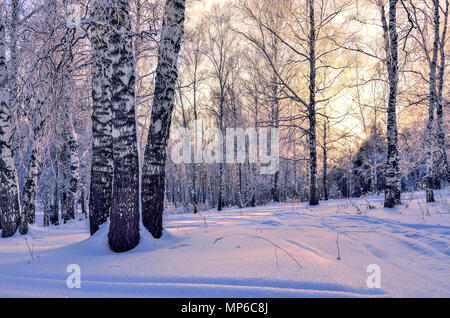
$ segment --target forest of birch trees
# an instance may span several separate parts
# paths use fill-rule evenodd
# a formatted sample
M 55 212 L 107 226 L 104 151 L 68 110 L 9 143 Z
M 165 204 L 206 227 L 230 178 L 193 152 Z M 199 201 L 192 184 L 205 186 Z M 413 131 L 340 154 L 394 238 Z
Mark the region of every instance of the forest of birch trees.
M 139 243 L 141 231 L 148 231 L 158 240 L 164 233 L 164 212 L 195 213 L 215 208 L 225 214 L 228 207 L 243 208 L 281 202 L 308 202 L 312 207 L 324 200 L 377 195 L 384 196 L 384 207 L 393 208 L 402 204 L 401 193 L 424 190 L 427 203 L 435 202 L 434 191 L 450 184 L 450 169 L 448 158 L 450 32 L 449 21 L 450 0 L 72 0 L 0 0 L 0 221 L 2 237 L 27 234 L 29 226 L 35 224 L 37 213 L 43 213 L 44 226 L 55 226 L 87 217 L 92 236 L 103 226 L 108 226 L 108 242 L 112 251 L 123 252 L 132 249 Z M 273 153 L 275 143 L 278 167 L 273 173 L 260 173 L 266 163 L 249 156 L 250 139 L 223 144 L 231 130 L 266 132 L 266 138 L 256 138 L 257 158 Z M 172 161 L 172 154 L 180 151 L 180 131 L 190 131 L 187 147 L 194 153 L 182 162 Z M 212 160 L 203 160 L 202 151 L 208 152 L 214 138 L 220 143 Z

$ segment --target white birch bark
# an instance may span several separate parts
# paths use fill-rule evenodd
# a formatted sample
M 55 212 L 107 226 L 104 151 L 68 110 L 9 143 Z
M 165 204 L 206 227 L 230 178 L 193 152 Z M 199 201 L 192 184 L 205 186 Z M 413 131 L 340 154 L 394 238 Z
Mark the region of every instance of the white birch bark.
M 386 64 L 389 77 L 389 97 L 387 113 L 387 133 L 388 147 L 386 167 L 386 181 L 385 198 L 384 207 L 392 208 L 401 203 L 400 199 L 401 195 L 401 185 L 399 161 L 398 150 L 398 133 L 396 113 L 397 90 L 398 82 L 398 45 L 397 22 L 397 4 L 398 0 L 389 0 L 389 24 L 387 21 L 383 2 L 379 2 L 385 42 L 386 60 Z
M 73 122 L 70 118 L 70 123 L 71 123 L 66 132 L 68 156 L 68 176 L 67 199 L 67 208 L 64 221 L 75 219 L 76 207 L 76 197 L 78 188 L 79 176 L 79 167 L 78 146 L 78 142 L 76 134 L 73 126 Z
M 151 118 L 151 122 L 149 130 L 144 160 L 142 175 L 142 191 L 141 195 L 143 224 L 151 233 L 156 238 L 162 237 L 162 216 L 164 208 L 165 166 L 167 154 L 166 149 L 168 142 L 172 111 L 174 103 L 175 87 L 178 76 L 177 62 L 184 30 L 185 8 L 185 0 L 166 0 L 164 18 L 160 38 L 158 62 L 156 73 L 155 87 Z
M 437 103 L 436 78 L 436 72 L 439 44 L 440 31 L 439 0 L 433 0 L 433 8 L 434 16 L 433 20 L 434 26 L 434 35 L 432 56 L 429 65 L 430 69 L 429 76 L 429 98 L 428 121 L 426 131 L 425 146 L 426 144 L 426 200 L 428 203 L 436 201 L 434 199 L 433 186 L 434 182 L 433 168 L 434 164 L 433 155 L 433 139 L 434 117 L 435 107 Z
M 26 234 L 28 228 L 27 224 L 35 224 L 36 202 L 36 197 L 38 176 L 40 167 L 41 151 L 41 141 L 45 124 L 45 120 L 41 119 L 39 115 L 43 104 L 40 100 L 37 100 L 37 113 L 32 116 L 30 120 L 34 122 L 32 148 L 28 164 L 26 177 L 22 195 L 22 212 L 25 217 L 21 219 L 20 232 L 22 234 Z
M 446 46 L 448 25 L 448 21 L 450 6 L 450 0 L 445 1 L 446 4 L 444 14 L 444 18 L 442 30 L 442 36 L 440 37 L 439 50 L 440 61 L 439 66 L 438 74 L 437 103 L 436 107 L 437 123 L 437 137 L 438 143 L 441 153 L 441 160 L 444 166 L 446 177 L 447 182 L 450 183 L 450 166 L 448 161 L 447 150 L 446 136 L 445 132 L 443 111 L 444 109 L 444 101 L 443 97 L 445 76 L 446 66 Z
M 109 216 L 111 208 L 113 175 L 114 168 L 113 155 L 112 121 L 113 117 L 111 105 L 111 60 L 108 54 L 108 38 L 111 32 L 108 20 L 110 11 L 106 4 L 99 0 L 92 3 L 91 11 L 91 22 L 90 37 L 92 52 L 92 89 L 93 111 L 91 118 L 92 120 L 92 159 L 89 204 L 89 209 L 90 233 L 93 234 L 98 230 L 100 225 L 106 222 Z
M 113 177 L 113 191 L 108 238 L 110 248 L 116 252 L 125 252 L 135 247 L 139 242 L 140 237 L 139 230 L 139 163 L 137 143 L 136 109 L 135 96 L 135 62 L 131 32 L 130 3 L 126 0 L 113 0 L 110 17 L 110 23 L 113 31 L 108 39 L 108 56 L 111 60 L 111 100 L 113 116 L 112 125 L 114 172 Z
M 319 204 L 319 198 L 317 180 L 317 146 L 316 123 L 316 49 L 316 34 L 314 2 L 313 0 L 309 0 L 309 23 L 310 27 L 309 42 L 309 67 L 310 65 L 309 92 L 310 95 L 309 100 L 308 114 L 309 126 L 309 141 L 310 163 L 310 180 L 309 203 L 312 207 Z
M 0 201 L 2 237 L 9 237 L 15 234 L 19 226 L 20 220 L 20 209 L 17 180 L 16 170 L 13 157 L 12 145 L 11 122 L 11 111 L 7 92 L 8 80 L 6 62 L 5 26 L 2 20 L 0 20 Z

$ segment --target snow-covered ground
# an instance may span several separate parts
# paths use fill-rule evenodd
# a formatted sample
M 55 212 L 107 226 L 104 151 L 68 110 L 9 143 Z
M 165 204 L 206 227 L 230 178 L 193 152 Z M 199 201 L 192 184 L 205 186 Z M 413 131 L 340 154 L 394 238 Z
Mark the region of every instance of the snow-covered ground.
M 323 202 L 317 207 L 309 207 L 304 203 L 271 205 L 257 208 L 229 209 L 221 213 L 209 211 L 198 214 L 166 214 L 164 239 L 155 240 L 143 230 L 138 248 L 126 253 L 114 254 L 107 247 L 107 225 L 89 239 L 87 220 L 76 221 L 56 227 L 44 228 L 38 214 L 38 225 L 32 226 L 29 235 L 0 239 L 0 296 L 6 297 L 355 297 L 450 297 L 450 190 L 436 192 L 437 203 L 426 205 L 423 193 L 404 194 L 402 206 L 392 210 L 382 209 L 383 197 L 379 197 Z M 78 264 L 81 270 L 81 288 L 69 289 L 66 284 L 67 268 L 71 264 Z M 368 289 L 366 281 L 369 275 L 366 268 L 371 264 L 379 264 L 381 272 L 381 289 Z M 336 241 L 339 232 L 339 261 Z

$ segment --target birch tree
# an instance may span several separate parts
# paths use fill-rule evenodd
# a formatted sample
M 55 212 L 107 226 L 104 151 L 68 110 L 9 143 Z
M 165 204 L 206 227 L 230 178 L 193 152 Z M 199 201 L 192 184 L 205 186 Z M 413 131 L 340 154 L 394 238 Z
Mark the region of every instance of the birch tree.
M 78 188 L 79 176 L 79 169 L 78 144 L 77 137 L 74 128 L 73 124 L 73 120 L 70 116 L 67 122 L 69 122 L 68 126 L 65 131 L 67 147 L 67 162 L 68 166 L 66 167 L 68 171 L 67 175 L 68 177 L 68 182 L 66 192 L 66 210 L 64 216 L 64 223 L 71 219 L 75 219 L 76 207 L 76 197 Z
M 397 6 L 398 0 L 389 0 L 389 16 L 387 19 L 384 2 L 380 0 L 377 3 L 380 10 L 385 46 L 386 64 L 389 81 L 389 95 L 387 111 L 387 144 L 388 148 L 387 152 L 386 173 L 386 182 L 384 206 L 388 208 L 393 208 L 401 203 L 401 185 L 398 146 L 397 108 L 398 69 L 398 44 L 397 21 Z
M 309 99 L 308 108 L 309 130 L 310 169 L 310 205 L 319 205 L 319 197 L 317 185 L 317 142 L 316 129 L 317 131 L 316 122 L 316 47 L 317 43 L 315 9 L 315 5 L 314 0 L 308 0 L 309 18 L 309 38 L 308 42 L 309 52 Z
M 30 116 L 30 120 L 33 124 L 32 134 L 33 134 L 31 154 L 28 163 L 28 168 L 22 195 L 22 210 L 26 220 L 21 221 L 20 232 L 22 234 L 27 234 L 27 224 L 35 224 L 36 198 L 38 175 L 40 170 L 41 154 L 42 148 L 40 142 L 43 136 L 46 122 L 42 117 L 42 112 L 43 103 L 40 99 L 36 99 L 36 112 L 30 111 L 34 115 Z
M 111 68 L 111 104 L 113 116 L 112 123 L 113 160 L 114 164 L 113 181 L 113 191 L 110 215 L 110 224 L 108 238 L 110 248 L 116 252 L 125 252 L 135 247 L 139 242 L 139 163 L 137 143 L 136 113 L 135 104 L 135 64 L 131 34 L 130 7 L 128 0 L 114 0 L 112 3 L 109 23 L 112 29 L 111 35 L 108 39 L 108 53 L 105 58 L 109 57 Z
M 90 38 L 92 50 L 92 98 L 93 102 L 92 123 L 92 158 L 90 187 L 89 208 L 90 233 L 93 234 L 97 231 L 100 225 L 106 222 L 109 216 L 111 207 L 114 165 L 113 158 L 112 117 L 111 98 L 111 58 L 108 54 L 108 37 L 112 34 L 108 22 L 109 14 L 109 10 L 107 6 L 99 1 L 95 1 L 92 5 L 91 12 L 91 29 Z
M 438 83 L 437 88 L 437 103 L 436 108 L 437 120 L 437 138 L 446 175 L 447 182 L 450 183 L 450 166 L 447 154 L 447 143 L 445 131 L 444 114 L 444 107 L 446 104 L 444 100 L 444 87 L 446 67 L 446 56 L 448 45 L 445 45 L 449 39 L 448 34 L 448 23 L 450 7 L 450 0 L 445 0 L 445 11 L 442 7 L 443 17 L 443 24 L 439 47 L 439 55 L 440 59 L 437 78 Z
M 434 29 L 434 37 L 431 58 L 428 55 L 429 66 L 430 70 L 429 75 L 429 101 L 428 120 L 426 132 L 426 200 L 428 203 L 435 202 L 433 190 L 433 150 L 433 137 L 434 119 L 435 107 L 437 103 L 436 78 L 436 73 L 439 45 L 440 29 L 439 0 L 433 0 L 433 9 L 434 15 L 433 19 Z
M 191 37 L 187 39 L 184 49 L 185 54 L 184 59 L 184 65 L 188 76 L 187 81 L 188 82 L 187 86 L 191 87 L 192 102 L 191 100 L 193 119 L 196 123 L 199 119 L 200 112 L 198 98 L 201 85 L 204 80 L 205 76 L 202 71 L 201 68 L 205 55 L 203 34 L 201 28 L 198 27 L 192 31 Z M 191 194 L 194 213 L 199 213 L 199 163 L 193 161 L 192 166 L 192 194 Z M 198 148 L 197 144 L 199 137 L 199 133 L 197 125 L 194 125 L 194 149 Z
M 326 93 L 330 85 L 324 74 L 333 70 L 337 79 L 342 73 L 342 67 L 336 63 L 327 62 L 351 39 L 351 35 L 342 34 L 343 25 L 331 27 L 335 21 L 349 6 L 349 2 L 337 3 L 320 2 L 308 0 L 302 5 L 288 1 L 269 1 L 261 3 L 257 1 L 241 0 L 240 6 L 250 24 L 247 32 L 237 31 L 262 52 L 278 83 L 281 99 L 289 99 L 298 106 L 298 113 L 288 118 L 280 118 L 280 121 L 290 121 L 293 127 L 302 130 L 307 138 L 309 149 L 309 205 L 319 205 L 319 194 L 317 182 L 317 117 L 320 110 L 318 106 L 333 99 L 333 94 Z M 288 57 L 283 63 L 286 70 L 283 72 L 271 53 L 266 41 L 274 37 Z M 307 128 L 299 123 L 307 119 Z M 307 77 L 307 83 L 302 82 L 302 77 Z M 323 45 L 325 40 L 332 45 Z M 306 93 L 304 87 L 309 87 Z
M 446 171 L 447 177 L 448 165 L 446 151 L 443 115 L 443 98 L 445 66 L 445 48 L 448 19 L 449 1 L 446 1 L 446 9 L 441 8 L 439 0 L 433 0 L 431 8 L 424 2 L 417 2 L 409 1 L 407 7 L 405 4 L 409 19 L 415 29 L 410 35 L 418 45 L 427 66 L 427 70 L 428 76 L 424 75 L 419 71 L 415 70 L 415 73 L 419 73 L 422 78 L 427 78 L 428 90 L 427 98 L 428 102 L 428 113 L 425 137 L 425 180 L 426 202 L 435 202 L 433 191 L 437 174 L 435 170 L 437 163 L 435 159 L 434 148 L 434 142 L 436 139 L 440 150 L 440 158 Z M 441 12 L 443 12 L 444 20 L 441 29 Z M 437 126 L 437 133 L 435 133 L 435 126 Z M 427 27 L 431 24 L 432 28 Z M 429 34 L 429 28 L 432 34 Z
M 6 39 L 4 22 L 0 19 L 0 182 L 1 221 L 2 237 L 9 237 L 15 234 L 19 226 L 20 220 L 20 209 L 16 171 L 13 156 L 11 126 L 11 112 L 8 95 L 8 79 L 6 61 Z
M 158 61 L 156 72 L 155 88 L 152 108 L 150 128 L 149 129 L 142 171 L 142 187 L 141 191 L 143 224 L 156 239 L 162 237 L 162 216 L 164 209 L 165 179 L 165 167 L 167 155 L 166 148 L 168 143 L 172 112 L 174 103 L 175 87 L 178 76 L 177 62 L 184 30 L 185 8 L 185 0 L 166 0 L 164 18 L 161 30 Z

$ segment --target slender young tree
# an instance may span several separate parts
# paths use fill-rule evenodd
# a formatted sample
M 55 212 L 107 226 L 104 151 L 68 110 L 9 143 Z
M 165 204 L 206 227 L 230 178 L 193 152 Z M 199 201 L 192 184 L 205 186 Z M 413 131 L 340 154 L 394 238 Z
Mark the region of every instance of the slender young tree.
M 190 79 L 192 82 L 192 104 L 193 118 L 196 123 L 199 119 L 199 110 L 198 99 L 199 89 L 202 79 L 202 75 L 200 69 L 204 57 L 204 53 L 202 47 L 203 43 L 201 30 L 195 30 L 188 51 L 187 49 L 186 63 L 190 68 L 191 75 Z M 199 163 L 193 161 L 192 166 L 192 201 L 194 213 L 198 213 L 199 209 L 198 204 L 199 206 Z M 198 148 L 197 144 L 199 133 L 197 125 L 194 125 L 194 149 Z
M 312 207 L 319 204 L 319 196 L 317 182 L 317 146 L 316 123 L 316 55 L 316 45 L 317 39 L 316 30 L 315 5 L 313 0 L 308 0 L 309 18 L 309 39 L 308 43 L 309 49 L 309 103 L 308 108 L 309 130 L 310 172 L 310 180 L 309 203 Z
M 111 73 L 111 101 L 113 117 L 112 122 L 113 152 L 114 171 L 113 176 L 113 191 L 110 215 L 110 226 L 108 235 L 109 247 L 116 252 L 125 252 L 135 247 L 139 242 L 140 237 L 139 230 L 139 163 L 137 143 L 135 92 L 135 64 L 132 39 L 130 35 L 131 29 L 130 6 L 128 0 L 114 0 L 111 7 L 110 22 L 112 31 L 108 41 L 108 53 L 106 58 L 110 57 Z
M 77 137 L 73 125 L 73 120 L 70 118 L 68 118 L 69 124 L 65 131 L 67 146 L 67 158 L 68 180 L 66 195 L 66 210 L 64 216 L 64 222 L 65 222 L 71 219 L 75 219 L 76 207 L 76 197 L 78 189 L 79 175 L 79 168 L 78 145 Z
M 397 21 L 397 6 L 398 0 L 389 0 L 389 21 L 387 20 L 384 3 L 378 0 L 378 5 L 380 9 L 385 44 L 386 62 L 389 80 L 389 95 L 387 113 L 387 140 L 388 146 L 386 168 L 386 183 L 384 207 L 393 208 L 401 203 L 401 185 L 398 146 L 398 138 L 397 115 L 396 111 L 397 105 L 398 71 L 398 44 Z
M 322 148 L 323 152 L 323 163 L 322 161 L 323 167 L 322 166 L 323 174 L 323 184 L 324 200 L 327 201 L 329 200 L 328 176 L 328 139 L 327 141 L 328 135 L 328 126 L 329 124 L 327 120 L 325 119 L 323 123 L 323 144 Z
M 9 237 L 15 234 L 19 226 L 20 220 L 20 209 L 16 171 L 13 156 L 11 126 L 11 111 L 7 92 L 8 90 L 8 79 L 6 61 L 6 45 L 5 26 L 0 17 L 0 202 L 1 216 L 0 220 L 2 232 L 2 237 Z
M 10 107 L 14 110 L 17 102 L 18 86 L 18 65 L 19 67 L 18 58 L 18 46 L 19 24 L 19 13 L 21 5 L 18 0 L 11 0 L 11 12 L 10 35 L 10 57 L 8 73 L 9 73 L 9 87 L 10 91 L 9 98 Z
M 440 61 L 438 71 L 437 79 L 438 83 L 437 88 L 437 102 L 436 106 L 437 124 L 437 135 L 438 143 L 441 153 L 441 159 L 445 169 L 447 182 L 450 182 L 450 165 L 448 161 L 447 152 L 447 147 L 445 130 L 444 123 L 444 104 L 445 104 L 443 96 L 444 94 L 444 86 L 446 67 L 446 50 L 448 47 L 446 44 L 448 40 L 447 34 L 448 28 L 448 22 L 450 7 L 450 0 L 445 0 L 445 9 L 443 12 L 443 22 L 442 33 L 440 38 L 439 49 L 439 53 Z
M 165 180 L 165 166 L 167 154 L 166 149 L 168 143 L 172 112 L 174 103 L 175 87 L 178 76 L 178 70 L 177 65 L 181 42 L 184 31 L 185 9 L 185 0 L 166 0 L 164 18 L 160 38 L 158 62 L 156 73 L 154 96 L 151 116 L 151 120 L 146 147 L 142 172 L 142 189 L 141 191 L 143 224 L 156 239 L 162 237 L 162 216 L 164 208 Z
M 328 91 L 331 86 L 329 80 L 334 81 L 342 75 L 343 66 L 336 62 L 337 58 L 329 62 L 336 53 L 350 41 L 351 37 L 340 34 L 336 27 L 330 27 L 335 23 L 341 26 L 336 20 L 349 6 L 349 2 L 319 1 L 308 0 L 301 4 L 291 1 L 266 1 L 242 0 L 238 2 L 246 21 L 251 22 L 246 32 L 235 30 L 242 35 L 258 49 L 277 78 L 280 94 L 279 99 L 285 101 L 289 100 L 299 106 L 297 114 L 280 118 L 281 126 L 286 127 L 289 122 L 292 128 L 300 129 L 308 141 L 309 163 L 308 173 L 309 203 L 313 206 L 319 204 L 319 194 L 317 180 L 317 117 L 321 111 L 321 105 L 333 98 L 333 94 Z M 267 42 L 269 38 L 274 38 L 280 43 L 281 61 L 277 61 Z M 327 76 L 325 70 L 333 69 L 336 74 Z M 305 78 L 309 82 L 305 85 L 298 85 Z M 306 119 L 307 127 L 297 123 Z M 308 76 L 302 76 L 303 71 Z M 303 91 L 307 86 L 308 92 Z M 306 94 L 310 98 L 303 98 Z M 292 68 L 297 68 L 295 73 Z
M 213 107 L 209 107 L 209 111 L 212 116 L 216 126 L 223 136 L 225 135 L 227 96 L 227 92 L 233 68 L 235 58 L 233 47 L 234 38 L 229 26 L 230 18 L 230 14 L 223 12 L 219 6 L 213 7 L 213 13 L 208 19 L 204 25 L 208 25 L 207 38 L 207 55 L 208 59 L 211 64 L 211 85 L 212 97 L 211 99 Z M 226 167 L 222 159 L 225 152 L 221 143 L 222 151 L 218 157 L 218 167 L 217 206 L 217 211 L 222 211 L 226 203 L 225 182 L 225 173 Z
M 426 146 L 426 201 L 429 203 L 435 201 L 433 189 L 434 185 L 434 176 L 433 169 L 434 165 L 433 150 L 433 142 L 434 136 L 433 132 L 434 128 L 435 110 L 437 102 L 436 77 L 438 53 L 439 49 L 440 25 L 439 4 L 439 0 L 433 0 L 433 9 L 434 15 L 433 19 L 434 29 L 434 38 L 433 43 L 432 56 L 429 60 L 429 65 L 430 69 L 429 76 L 429 97 L 428 120 L 426 131 L 426 136 L 425 140 Z
M 89 209 L 90 233 L 93 234 L 98 230 L 100 225 L 106 222 L 110 213 L 112 197 L 112 190 L 114 166 L 113 157 L 112 121 L 111 94 L 111 59 L 108 53 L 108 38 L 111 32 L 108 22 L 108 8 L 99 1 L 95 1 L 92 5 L 91 10 L 91 29 L 90 38 L 92 50 L 92 98 L 93 102 L 92 123 L 92 159 L 89 204 Z
M 58 164 L 56 164 L 55 173 L 55 181 L 53 187 L 53 200 L 49 217 L 49 220 L 50 224 L 55 225 L 59 225 L 59 196 L 60 198 L 59 191 L 58 179 L 59 177 Z

